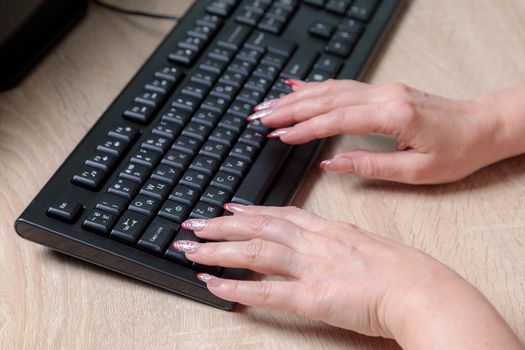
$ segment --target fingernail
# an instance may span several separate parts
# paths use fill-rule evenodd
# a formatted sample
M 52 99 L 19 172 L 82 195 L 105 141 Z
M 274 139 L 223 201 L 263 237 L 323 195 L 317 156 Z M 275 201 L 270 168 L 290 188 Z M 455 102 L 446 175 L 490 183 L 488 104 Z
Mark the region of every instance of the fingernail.
M 246 210 L 245 206 L 235 203 L 227 203 L 222 207 L 226 210 L 232 213 L 244 213 Z
M 173 242 L 172 247 L 177 250 L 186 253 L 192 253 L 196 251 L 199 247 L 200 245 L 198 242 L 185 240 L 181 240 Z
M 284 82 L 287 85 L 291 87 L 295 87 L 300 86 L 305 84 L 306 83 L 300 80 L 290 79 L 285 79 Z
M 331 161 L 329 160 L 325 160 L 320 163 L 320 168 L 323 169 L 327 168 L 330 165 Z
M 207 284 L 209 281 L 213 279 L 213 276 L 209 274 L 205 273 L 198 273 L 197 276 L 198 279 Z
M 183 228 L 188 230 L 197 231 L 204 229 L 207 225 L 207 220 L 203 219 L 191 219 L 183 222 L 182 225 Z
M 279 103 L 279 99 L 273 99 L 265 101 L 254 107 L 254 111 L 257 112 L 268 109 L 275 106 Z
M 259 111 L 249 116 L 248 116 L 247 120 L 250 121 L 257 120 L 265 117 L 270 115 L 273 111 L 272 109 L 265 109 L 260 111 Z
M 291 130 L 288 129 L 280 129 L 272 132 L 267 135 L 268 138 L 277 138 L 282 136 L 286 134 Z

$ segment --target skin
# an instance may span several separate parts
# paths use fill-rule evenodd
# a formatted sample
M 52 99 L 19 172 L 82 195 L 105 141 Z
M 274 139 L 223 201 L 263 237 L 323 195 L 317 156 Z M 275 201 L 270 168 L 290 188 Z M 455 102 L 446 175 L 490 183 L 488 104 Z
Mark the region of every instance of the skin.
M 456 181 L 490 164 L 525 152 L 525 141 L 522 135 L 525 128 L 525 85 L 468 100 L 452 100 L 428 94 L 398 83 L 377 86 L 348 80 L 331 80 L 321 83 L 306 83 L 296 82 L 293 93 L 257 108 L 258 112 L 249 119 L 260 119 L 265 124 L 277 130 L 269 136 L 277 136 L 285 143 L 298 144 L 315 139 L 341 134 L 356 135 L 379 133 L 397 137 L 397 151 L 381 153 L 362 150 L 350 150 L 322 163 L 321 167 L 328 171 L 348 173 L 369 178 L 413 184 L 435 184 Z
M 212 293 L 221 298 L 249 305 L 293 312 L 337 326 L 369 335 L 394 338 L 404 349 L 525 349 L 519 339 L 483 295 L 451 269 L 424 253 L 345 223 L 331 221 L 296 208 L 249 207 L 230 203 L 224 207 L 235 215 L 206 220 L 188 220 L 182 226 L 193 231 L 198 237 L 216 242 L 204 243 L 181 241 L 174 243 L 174 248 L 185 252 L 188 259 L 202 264 L 251 269 L 264 274 L 282 276 L 280 281 L 232 281 L 205 274 L 198 275 Z M 376 153 L 363 150 L 350 150 L 320 164 L 326 171 L 343 172 L 370 178 L 414 184 L 434 184 L 456 181 L 487 165 L 525 152 L 525 85 L 464 101 L 452 100 L 427 94 L 402 84 L 375 86 L 352 81 L 331 81 L 320 83 L 289 82 L 295 91 L 285 97 L 259 105 L 249 120 L 260 119 L 264 124 L 277 129 L 268 137 L 279 137 L 284 143 L 299 144 L 315 139 L 341 134 L 356 135 L 374 133 L 393 135 L 397 141 L 397 151 L 385 153 Z

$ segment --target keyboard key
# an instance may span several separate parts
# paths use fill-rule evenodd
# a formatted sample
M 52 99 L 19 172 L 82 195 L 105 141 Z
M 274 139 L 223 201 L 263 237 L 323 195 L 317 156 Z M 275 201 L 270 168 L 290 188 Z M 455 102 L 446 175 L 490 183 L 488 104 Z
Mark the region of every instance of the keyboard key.
M 102 144 L 98 145 L 96 149 L 99 151 L 107 153 L 112 155 L 118 158 L 118 157 L 122 156 L 126 149 L 128 145 L 128 143 L 119 138 L 111 137 L 113 136 L 108 136 L 103 142 Z
M 272 65 L 268 65 L 263 63 L 256 67 L 256 68 L 254 72 L 253 71 L 253 76 L 264 78 L 268 80 L 273 81 L 277 76 L 279 72 L 279 69 Z
M 309 27 L 308 31 L 311 35 L 325 39 L 329 39 L 332 35 L 334 30 L 335 29 L 333 25 L 323 22 L 315 22 Z
M 225 172 L 219 171 L 212 180 L 211 183 L 212 186 L 226 190 L 232 192 L 234 192 L 238 185 L 239 185 L 241 178 L 238 176 L 231 174 Z
M 218 167 L 219 163 L 218 160 L 202 155 L 197 155 L 190 165 L 190 169 L 210 175 L 211 175 L 215 172 Z
M 306 79 L 306 81 L 311 82 L 321 82 L 329 79 L 335 76 L 331 73 L 325 70 L 317 69 L 313 69 L 310 73 Z
M 108 132 L 108 136 L 110 136 L 121 139 L 125 142 L 130 143 L 135 139 L 138 133 L 137 129 L 130 126 L 121 125 L 117 125 L 112 129 Z
M 183 265 L 187 266 L 191 266 L 192 262 L 187 259 L 184 253 L 173 248 L 172 245 L 173 242 L 182 240 L 189 241 L 201 242 L 203 241 L 199 238 L 192 232 L 185 230 L 180 230 L 176 235 L 174 241 L 170 244 L 168 249 L 166 252 L 165 257 L 170 260 Z
M 114 165 L 117 158 L 113 156 L 106 153 L 100 152 L 94 152 L 84 163 L 85 165 L 96 168 L 100 169 L 106 172 L 110 170 Z
M 229 173 L 238 176 L 244 176 L 249 168 L 250 167 L 250 163 L 244 160 L 238 159 L 230 156 L 228 157 L 227 157 L 223 163 L 220 168 L 221 171 Z
M 217 45 L 212 48 L 210 52 L 209 50 L 208 56 L 216 60 L 222 61 L 226 63 L 230 62 L 233 57 L 235 54 L 235 50 L 232 50 L 227 48 L 221 47 Z
M 130 210 L 127 210 L 122 216 L 117 223 L 111 232 L 110 235 L 111 238 L 123 241 L 127 243 L 134 244 L 136 243 L 138 239 L 144 231 L 150 219 L 146 216 Z
M 252 89 L 260 92 L 264 94 L 267 92 L 272 84 L 273 80 L 271 79 L 254 76 L 252 76 L 246 83 L 245 87 L 249 89 Z
M 124 111 L 123 116 L 124 118 L 137 123 L 146 124 L 150 122 L 153 114 L 153 108 L 141 104 L 133 103 Z
M 230 155 L 236 158 L 250 162 L 251 162 L 255 159 L 257 152 L 257 148 L 254 147 L 250 145 L 245 144 L 241 142 L 238 142 L 233 148 L 230 153 Z
M 95 168 L 83 165 L 72 178 L 72 183 L 83 187 L 92 190 L 97 190 L 100 186 L 104 180 L 106 175 L 106 172 L 100 169 Z
M 181 170 L 175 167 L 164 164 L 159 164 L 152 174 L 150 178 L 160 181 L 164 182 L 172 186 L 176 183 L 182 174 Z
M 262 200 L 271 184 L 292 148 L 293 147 L 278 140 L 274 139 L 268 142 L 242 182 L 232 201 L 235 202 L 248 205 L 261 204 Z
M 265 94 L 259 91 L 247 88 L 243 88 L 239 93 L 236 98 L 240 101 L 245 102 L 256 105 L 262 101 Z
M 182 70 L 176 67 L 170 66 L 166 66 L 156 72 L 155 71 L 155 76 L 159 78 L 171 81 L 176 82 L 180 81 L 183 78 L 184 74 Z
M 206 85 L 210 87 L 213 86 L 219 75 L 216 73 L 199 69 L 193 73 L 191 77 L 191 81 L 194 82 Z
M 219 126 L 232 130 L 238 133 L 243 129 L 246 124 L 247 123 L 245 118 L 232 114 L 227 114 L 219 121 Z
M 116 216 L 108 213 L 103 212 L 95 210 L 89 214 L 85 220 L 82 225 L 83 228 L 92 232 L 104 235 L 107 235 L 116 221 Z
M 237 53 L 236 57 L 237 59 L 247 61 L 256 64 L 258 63 L 265 50 L 266 49 L 262 48 L 262 51 L 253 49 L 248 47 L 244 47 Z
M 115 215 L 121 215 L 127 207 L 128 201 L 124 198 L 113 195 L 109 193 L 105 193 L 97 203 L 96 205 L 96 209 Z
M 284 78 L 304 79 L 317 58 L 318 54 L 312 50 L 304 48 L 300 48 L 300 49 L 296 51 L 280 75 Z
M 172 141 L 171 138 L 156 134 L 153 133 L 146 135 L 142 138 L 141 147 L 147 149 L 163 153 L 168 149 Z
M 170 185 L 164 182 L 159 181 L 154 179 L 150 179 L 144 184 L 139 193 L 146 196 L 160 200 L 164 200 L 168 195 L 171 189 Z
M 177 108 L 170 108 L 167 112 L 162 115 L 161 119 L 167 121 L 175 123 L 181 125 L 181 126 L 186 124 L 191 117 L 192 113 L 186 110 L 181 109 Z
M 172 149 L 178 150 L 178 151 L 192 155 L 192 156 L 195 155 L 200 148 L 202 141 L 198 139 L 183 135 L 180 135 L 174 143 L 172 147 Z
M 159 216 L 179 224 L 183 222 L 187 218 L 190 211 L 190 208 L 188 204 L 181 203 L 169 200 L 166 200 L 162 206 L 158 214 Z
M 107 192 L 111 193 L 129 200 L 137 193 L 139 185 L 138 183 L 125 179 L 119 178 L 109 185 Z
M 81 204 L 75 201 L 68 198 L 63 199 L 56 202 L 47 209 L 46 214 L 57 219 L 67 223 L 74 223 L 78 216 L 81 212 L 83 208 Z
M 153 127 L 151 131 L 154 135 L 155 134 L 168 138 L 172 140 L 177 136 L 182 128 L 180 124 L 176 123 L 166 120 L 159 120 Z
M 223 83 L 219 83 L 214 86 L 214 87 L 210 94 L 213 96 L 220 97 L 226 99 L 230 99 L 237 94 L 237 92 L 239 88 L 232 85 L 227 84 Z
M 157 79 L 153 79 L 145 85 L 145 90 L 162 94 L 163 95 L 167 95 L 172 90 L 175 85 L 173 81 L 165 79 L 155 78 Z
M 177 108 L 188 111 L 188 112 L 193 113 L 196 109 L 200 103 L 201 101 L 200 99 L 192 96 L 185 95 L 181 95 L 177 97 L 175 97 L 172 101 L 172 107 Z
M 184 174 L 181 179 L 180 184 L 185 185 L 198 190 L 198 191 L 202 191 L 208 183 L 210 178 L 210 176 L 206 174 L 192 170 L 187 170 Z
M 257 26 L 257 28 L 270 32 L 270 33 L 279 34 L 283 29 L 286 24 L 286 21 L 281 19 L 277 17 L 274 17 L 268 14 L 266 14 L 262 20 L 261 20 Z
M 213 130 L 211 136 L 210 134 L 209 140 L 224 144 L 225 145 L 229 147 L 231 147 L 234 143 L 238 136 L 238 132 L 236 131 L 219 126 Z
M 198 83 L 192 82 L 190 81 L 183 86 L 181 93 L 187 95 L 195 97 L 201 100 L 207 95 L 210 89 L 210 87 L 206 85 Z
M 161 162 L 162 164 L 170 166 L 181 169 L 185 169 L 190 162 L 193 154 L 176 149 L 168 151 L 164 157 Z
M 200 38 L 207 41 L 209 40 L 216 30 L 215 27 L 208 24 L 199 24 L 189 30 L 188 30 L 187 34 L 188 36 Z
M 223 28 L 217 39 L 218 45 L 225 48 L 233 50 L 239 50 L 241 46 L 251 32 L 250 28 L 244 25 L 238 24 L 232 22 Z
M 218 188 L 213 186 L 209 186 L 202 195 L 200 201 L 208 203 L 220 207 L 221 207 L 231 199 L 232 193 L 223 189 Z
M 130 180 L 135 182 L 142 183 L 148 176 L 150 171 L 151 170 L 147 167 L 136 163 L 129 162 L 125 166 L 120 172 L 119 177 Z
M 156 151 L 149 149 L 143 148 L 141 148 L 136 151 L 132 154 L 131 161 L 137 164 L 143 165 L 150 168 L 154 167 L 158 162 L 160 158 L 161 154 L 157 151 Z
M 252 71 L 255 65 L 255 64 L 249 61 L 239 59 L 235 59 L 228 67 L 228 70 L 242 74 L 248 76 Z
M 148 227 L 141 238 L 138 243 L 138 247 L 145 250 L 158 255 L 162 255 L 166 249 L 168 245 L 172 240 L 175 234 L 180 228 L 180 226 L 169 221 L 165 220 L 161 218 L 155 218 L 151 224 Z
M 270 132 L 270 128 L 266 126 L 259 120 L 253 120 L 255 121 L 251 121 L 247 126 L 248 129 L 254 130 L 259 132 L 263 134 L 267 134 Z
M 182 135 L 184 136 L 196 139 L 200 141 L 204 141 L 210 132 L 211 128 L 205 125 L 195 122 L 191 121 L 193 122 L 188 123 L 184 129 L 183 128 Z
M 142 93 L 135 97 L 134 101 L 151 107 L 154 108 L 158 107 L 164 97 L 164 94 L 159 92 L 146 90 L 142 92 Z
M 187 36 L 187 37 L 178 43 L 178 45 L 180 48 L 193 50 L 199 52 L 202 50 L 205 45 L 208 38 L 205 38 L 193 36 Z
M 181 203 L 186 204 L 190 206 L 193 206 L 199 197 L 199 193 L 196 189 L 192 188 L 182 185 L 177 185 L 174 189 L 170 195 L 169 199 Z
M 364 21 L 368 21 L 371 17 L 378 3 L 378 0 L 355 0 L 352 5 L 348 12 L 348 16 L 352 17 L 352 18 Z
M 251 103 L 241 101 L 239 100 L 235 100 L 231 105 L 228 110 L 228 114 L 231 114 L 239 116 L 243 118 L 245 118 L 251 114 L 253 113 L 253 109 L 256 105 Z
M 158 200 L 139 194 L 132 200 L 128 210 L 131 210 L 147 216 L 151 217 L 155 215 L 160 204 Z
M 196 60 L 198 55 L 198 51 L 193 50 L 186 48 L 178 48 L 168 56 L 171 61 L 181 64 L 185 66 L 190 66 L 194 64 Z
M 196 123 L 201 124 L 209 128 L 211 128 L 215 126 L 219 120 L 221 116 L 221 114 L 213 111 L 203 109 L 199 109 L 194 115 L 191 120 Z
M 222 208 L 205 202 L 198 202 L 190 214 L 190 218 L 196 218 L 209 219 L 220 216 L 222 214 L 223 210 Z
M 222 23 L 223 21 L 219 16 L 208 14 L 196 20 L 196 24 L 210 27 L 214 29 L 218 29 L 218 28 Z
M 210 4 L 206 7 L 206 11 L 210 14 L 219 15 L 219 16 L 226 17 L 230 14 L 234 7 L 234 3 L 230 1 L 226 0 L 215 0 Z
M 323 70 L 328 72 L 334 76 L 338 73 L 343 63 L 343 61 L 339 59 L 329 55 L 322 55 L 317 61 L 314 66 L 314 70 L 315 69 Z
M 223 114 L 230 102 L 230 97 L 224 98 L 225 97 L 209 96 L 202 102 L 201 108 L 215 112 L 219 114 Z
M 345 14 L 348 8 L 352 2 L 352 0 L 328 0 L 327 5 L 326 3 L 325 8 L 327 11 L 342 15 Z
M 252 33 L 248 40 L 246 41 L 245 46 L 250 49 L 258 51 L 264 53 L 266 49 L 271 52 L 285 57 L 289 57 L 293 54 L 297 47 L 297 44 L 287 39 L 277 37 L 273 35 L 261 31 L 257 31 Z
M 266 139 L 265 135 L 254 130 L 248 129 L 244 131 L 239 139 L 239 141 L 253 146 L 257 148 L 261 148 Z
M 199 153 L 206 156 L 219 160 L 219 161 L 223 159 L 227 153 L 229 149 L 230 148 L 222 143 L 220 143 L 213 141 L 207 141 L 203 146 Z

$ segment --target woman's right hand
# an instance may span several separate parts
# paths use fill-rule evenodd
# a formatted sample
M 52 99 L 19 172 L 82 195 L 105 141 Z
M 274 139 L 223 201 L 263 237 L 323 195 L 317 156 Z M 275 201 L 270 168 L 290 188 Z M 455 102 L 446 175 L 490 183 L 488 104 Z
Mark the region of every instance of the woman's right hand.
M 396 136 L 397 152 L 372 152 L 364 150 L 349 150 L 321 163 L 322 168 L 329 171 L 350 173 L 365 177 L 414 184 L 432 184 L 450 182 L 460 179 L 489 164 L 525 151 L 525 146 L 522 136 L 525 132 L 525 103 L 516 101 L 525 101 L 525 87 L 501 93 L 499 105 L 493 102 L 498 99 L 489 95 L 473 100 L 453 100 L 431 95 L 398 83 L 378 86 L 347 80 L 331 80 L 321 83 L 308 83 L 291 81 L 295 91 L 279 99 L 266 102 L 256 107 L 256 113 L 249 117 L 250 120 L 260 119 L 267 126 L 278 129 L 271 133 L 268 137 L 278 137 L 284 142 L 292 144 L 304 143 L 317 138 L 322 138 L 339 134 L 359 134 L 378 133 Z M 514 110 L 506 111 L 500 108 L 501 102 L 505 105 L 514 106 Z M 512 114 L 518 115 L 511 120 Z

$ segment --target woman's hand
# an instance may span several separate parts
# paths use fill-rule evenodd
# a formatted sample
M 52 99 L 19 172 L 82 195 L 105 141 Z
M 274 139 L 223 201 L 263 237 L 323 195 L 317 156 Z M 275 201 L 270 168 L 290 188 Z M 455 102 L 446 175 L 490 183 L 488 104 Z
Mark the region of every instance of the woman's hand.
M 485 97 L 466 101 L 452 100 L 430 95 L 399 83 L 376 86 L 349 80 L 330 80 L 320 83 L 288 82 L 294 87 L 294 91 L 281 99 L 265 102 L 256 107 L 256 113 L 249 117 L 250 120 L 260 119 L 265 125 L 277 129 L 268 137 L 279 137 L 284 142 L 294 144 L 304 143 L 313 139 L 342 134 L 361 134 L 376 133 L 392 135 L 397 138 L 397 151 L 384 153 L 354 150 L 336 155 L 333 159 L 322 162 L 321 167 L 330 171 L 351 173 L 361 176 L 378 179 L 415 184 L 428 184 L 443 183 L 458 180 L 489 164 L 525 151 L 525 146 L 521 145 L 517 150 L 510 146 L 517 139 L 521 144 L 525 130 L 525 102 L 518 107 L 519 116 L 510 121 L 501 116 L 506 112 L 493 103 L 494 98 Z M 525 90 L 522 86 L 519 93 L 507 93 L 499 104 L 512 105 L 512 99 L 524 101 Z M 520 130 L 514 137 L 512 128 Z
M 342 222 L 331 221 L 295 208 L 262 207 L 228 204 L 224 207 L 236 215 L 206 220 L 197 219 L 184 222 L 183 227 L 193 231 L 202 239 L 221 242 L 200 243 L 189 241 L 174 242 L 174 248 L 185 252 L 188 259 L 200 264 L 249 269 L 264 274 L 281 276 L 285 280 L 242 281 L 228 280 L 206 274 L 198 274 L 212 293 L 221 298 L 246 304 L 293 312 L 334 325 L 369 335 L 395 338 L 402 346 L 431 349 L 433 341 L 450 350 L 467 339 L 474 349 L 478 341 L 487 341 L 487 334 L 473 335 L 481 332 L 479 324 L 490 324 L 493 330 L 501 330 L 501 336 L 488 338 L 491 342 L 496 340 L 498 345 L 520 344 L 498 315 L 478 292 L 453 271 L 424 253 Z M 506 342 L 509 338 L 515 342 Z

